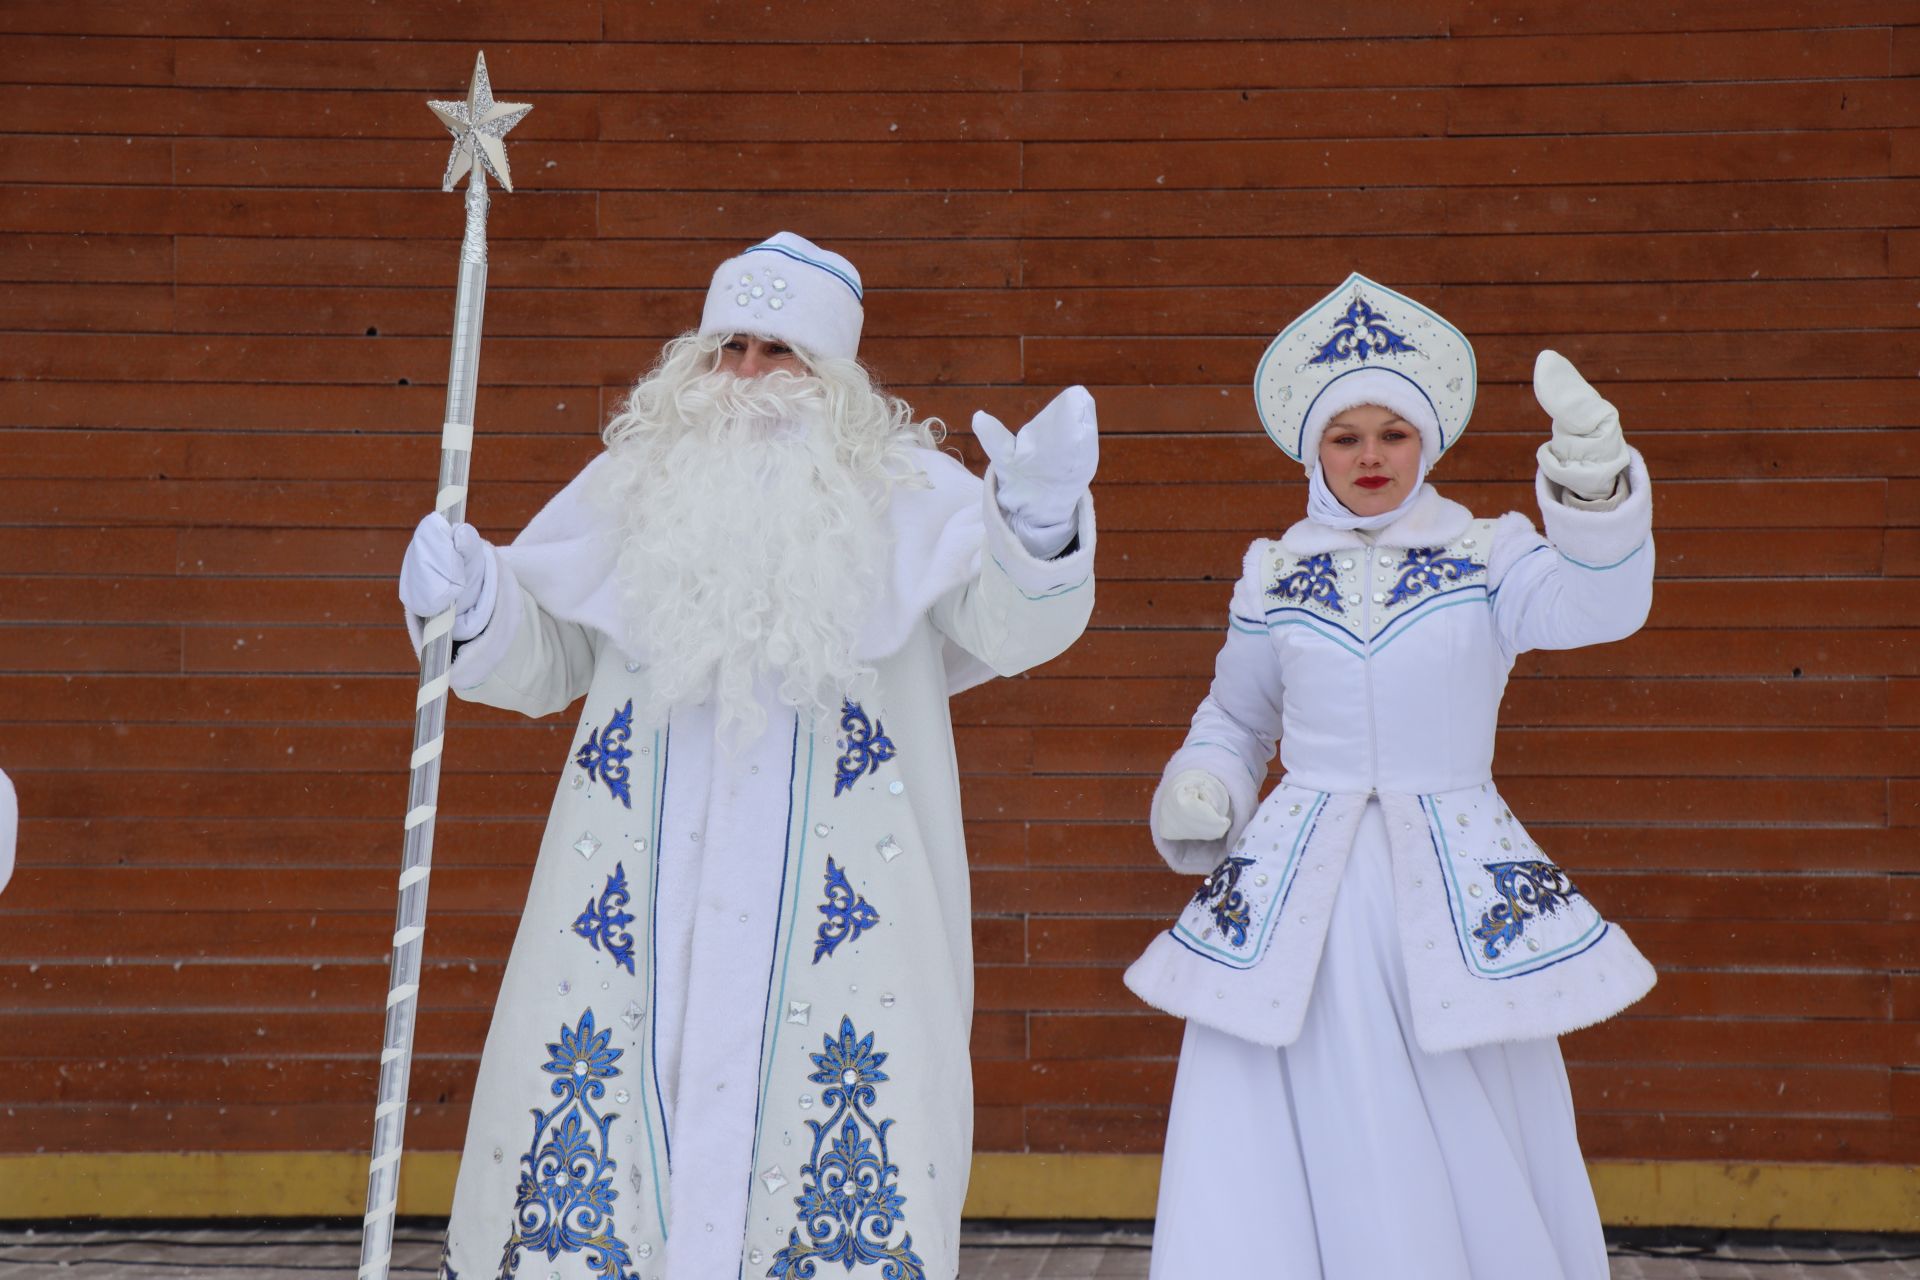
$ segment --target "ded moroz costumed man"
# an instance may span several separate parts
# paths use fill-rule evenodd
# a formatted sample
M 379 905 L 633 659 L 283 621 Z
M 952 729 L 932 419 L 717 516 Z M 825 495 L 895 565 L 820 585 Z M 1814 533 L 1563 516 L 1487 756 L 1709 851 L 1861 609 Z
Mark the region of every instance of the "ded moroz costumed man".
M 431 515 L 419 525 L 401 571 L 400 593 L 413 622 L 457 603 L 452 687 L 464 698 L 543 717 L 584 699 L 481 1061 L 441 1274 L 451 1277 L 688 1279 L 857 1273 L 906 1280 L 954 1277 L 972 1142 L 970 896 L 948 696 L 1053 659 L 1083 632 L 1093 601 L 1095 417 L 1090 395 L 1070 387 L 1015 436 L 982 413 L 974 428 L 991 461 L 984 482 L 936 447 L 932 424 L 875 387 L 855 357 L 863 320 L 862 281 L 847 259 L 783 232 L 719 265 L 697 331 L 673 340 L 604 432 L 606 449 L 506 547 Z
M 1465 428 L 1477 393 L 1473 350 L 1458 329 L 1411 299 L 1355 274 L 1276 337 L 1255 374 L 1257 407 L 1268 433 L 1310 476 L 1307 518 L 1247 549 L 1213 683 L 1154 797 L 1153 841 L 1175 870 L 1206 877 L 1186 909 L 1127 972 L 1127 985 L 1151 1004 L 1188 1020 L 1169 1119 L 1152 1266 L 1156 1280 L 1220 1276 L 1222 1251 L 1241 1248 L 1250 1273 L 1279 1280 L 1603 1280 L 1609 1269 L 1556 1036 L 1611 1016 L 1648 991 L 1655 974 L 1621 930 L 1607 922 L 1508 807 L 1490 779 L 1498 705 L 1517 654 L 1617 641 L 1640 628 L 1650 605 L 1654 565 L 1649 474 L 1609 406 L 1559 354 L 1539 353 L 1533 391 L 1553 423 L 1534 485 L 1547 536 L 1519 512 L 1482 520 L 1424 483 L 1428 471 Z M 1285 776 L 1260 800 L 1277 739 Z

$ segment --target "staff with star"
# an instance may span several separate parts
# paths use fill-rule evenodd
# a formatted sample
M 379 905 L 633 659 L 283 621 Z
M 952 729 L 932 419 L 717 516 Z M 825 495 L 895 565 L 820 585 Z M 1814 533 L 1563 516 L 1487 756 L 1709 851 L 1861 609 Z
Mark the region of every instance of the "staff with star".
M 359 1280 L 386 1280 L 390 1264 L 405 1114 L 417 1011 L 428 885 L 455 618 L 462 602 L 457 601 L 423 623 L 408 804 L 380 1074 Z M 469 175 L 435 510 L 455 525 L 463 522 L 473 434 L 473 416 L 486 281 L 487 175 L 512 191 L 504 136 L 533 109 L 530 104 L 495 101 L 483 54 L 479 54 L 465 101 L 430 101 L 428 105 L 454 138 L 442 184 L 447 192 Z

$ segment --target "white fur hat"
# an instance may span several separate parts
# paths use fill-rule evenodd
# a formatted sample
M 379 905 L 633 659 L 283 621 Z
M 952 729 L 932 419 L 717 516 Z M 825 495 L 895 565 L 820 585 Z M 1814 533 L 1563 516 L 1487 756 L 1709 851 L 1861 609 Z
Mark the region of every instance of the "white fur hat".
M 855 358 L 863 322 L 863 289 L 858 272 L 845 257 L 821 249 L 801 236 L 782 231 L 717 267 L 705 302 L 700 335 L 747 334 L 781 341 L 812 357 Z
M 1320 438 L 1329 420 L 1361 404 L 1389 408 L 1422 433 L 1424 463 L 1429 467 L 1463 434 L 1477 396 L 1477 368 L 1471 344 L 1454 325 L 1412 299 L 1356 273 L 1282 329 L 1260 360 L 1255 377 L 1256 406 L 1266 431 L 1285 453 L 1311 472 L 1317 467 Z

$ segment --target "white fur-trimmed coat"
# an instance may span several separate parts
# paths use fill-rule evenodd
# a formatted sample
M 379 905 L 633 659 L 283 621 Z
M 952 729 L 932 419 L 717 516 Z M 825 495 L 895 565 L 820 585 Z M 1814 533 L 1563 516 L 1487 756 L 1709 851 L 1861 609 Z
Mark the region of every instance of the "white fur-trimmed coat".
M 1219 841 L 1155 841 L 1174 870 L 1208 876 L 1181 916 L 1127 971 L 1127 985 L 1149 1004 L 1262 1045 L 1286 1046 L 1301 1033 L 1334 897 L 1367 802 L 1381 803 L 1392 847 L 1398 926 L 1420 1046 L 1430 1052 L 1557 1035 L 1607 1018 L 1646 994 L 1656 975 L 1619 927 L 1609 924 L 1506 806 L 1491 780 L 1497 711 L 1515 656 L 1530 649 L 1565 649 L 1622 639 L 1641 627 L 1650 606 L 1654 566 L 1649 475 L 1634 452 L 1624 501 L 1604 512 L 1565 504 L 1543 479 L 1535 485 L 1548 537 L 1518 513 L 1483 521 L 1433 490 L 1371 540 L 1306 520 L 1248 549 L 1212 687 L 1161 782 L 1194 768 L 1217 776 L 1230 794 L 1231 828 Z M 1286 774 L 1262 803 L 1257 799 L 1277 738 Z
M 480 1066 L 441 1274 L 445 1278 L 638 1276 L 677 1280 L 881 1272 L 911 1280 L 951 1280 L 973 1139 L 969 1039 L 973 987 L 970 900 L 949 692 L 1050 660 L 1080 636 L 1092 609 L 1093 509 L 1080 503 L 1077 550 L 1047 562 L 1030 555 L 1002 518 L 993 489 L 944 454 L 924 453 L 925 487 L 897 489 L 889 515 L 895 555 L 888 588 L 859 644 L 878 681 L 836 717 L 814 722 L 770 701 L 768 729 L 744 750 L 726 750 L 707 707 L 679 708 L 657 724 L 640 719 L 647 669 L 613 643 L 612 535 L 587 501 L 591 466 L 499 554 L 499 599 L 488 629 L 459 651 L 451 682 L 462 697 L 539 717 L 586 699 L 552 807 Z

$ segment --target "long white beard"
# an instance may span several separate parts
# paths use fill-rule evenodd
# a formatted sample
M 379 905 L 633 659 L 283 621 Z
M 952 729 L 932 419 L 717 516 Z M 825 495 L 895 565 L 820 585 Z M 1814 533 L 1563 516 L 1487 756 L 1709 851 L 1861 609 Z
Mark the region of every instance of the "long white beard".
M 876 597 L 891 546 L 884 515 L 888 478 L 880 465 L 859 471 L 844 457 L 818 380 L 777 374 L 753 380 L 712 372 L 687 379 L 670 398 L 677 421 L 624 435 L 612 443 L 602 496 L 625 530 L 616 572 L 626 633 L 619 640 L 648 670 L 648 716 L 713 699 L 721 729 L 755 737 L 767 724 L 763 689 L 803 713 L 831 714 L 872 675 L 855 654 L 855 639 Z

